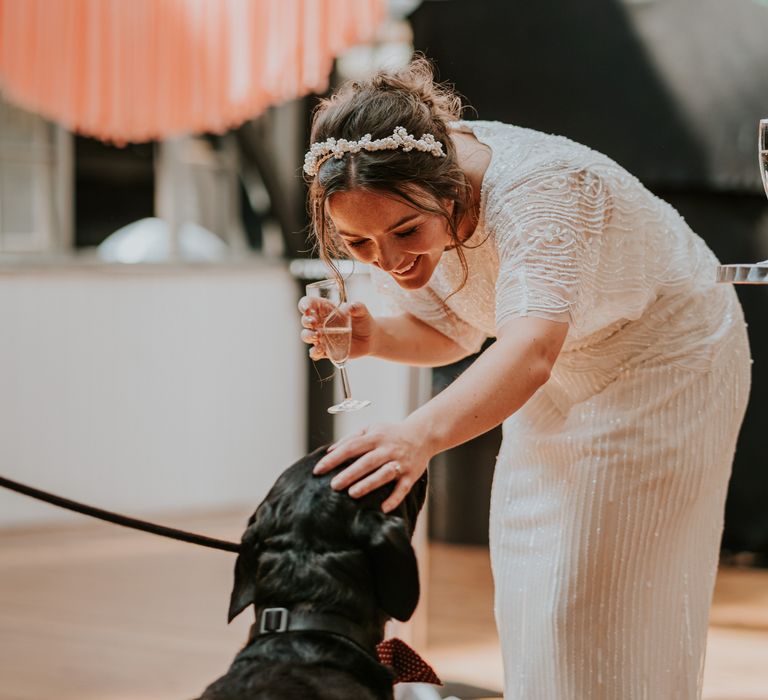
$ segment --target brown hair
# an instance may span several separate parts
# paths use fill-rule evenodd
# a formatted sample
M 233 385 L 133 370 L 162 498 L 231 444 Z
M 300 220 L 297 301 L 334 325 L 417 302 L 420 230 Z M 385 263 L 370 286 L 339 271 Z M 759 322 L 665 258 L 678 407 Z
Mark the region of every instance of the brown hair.
M 459 221 L 472 207 L 472 191 L 470 183 L 458 163 L 455 148 L 449 135 L 448 122 L 459 119 L 462 111 L 461 100 L 449 87 L 435 83 L 432 65 L 424 57 L 416 57 L 404 70 L 394 73 L 380 72 L 367 81 L 351 81 L 344 84 L 329 98 L 322 100 L 314 112 L 311 131 L 311 143 L 321 142 L 330 138 L 358 140 L 367 133 L 374 139 L 389 137 L 398 125 L 417 138 L 428 132 L 444 145 L 445 158 L 417 151 L 389 150 L 370 152 L 347 153 L 340 159 L 331 157 L 321 164 L 316 175 L 306 179 L 309 186 L 308 206 L 314 235 L 321 259 L 341 278 L 331 259 L 346 253 L 326 212 L 325 203 L 332 194 L 357 189 L 373 190 L 399 197 L 418 210 L 445 218 L 464 273 L 460 289 L 466 282 L 468 271 L 458 234 Z M 452 211 L 442 204 L 446 200 L 454 202 Z

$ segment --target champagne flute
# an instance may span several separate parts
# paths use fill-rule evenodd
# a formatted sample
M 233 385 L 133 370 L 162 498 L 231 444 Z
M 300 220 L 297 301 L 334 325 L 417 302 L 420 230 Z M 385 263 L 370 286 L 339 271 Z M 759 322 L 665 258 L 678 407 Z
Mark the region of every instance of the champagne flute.
M 327 409 L 332 414 L 359 410 L 371 404 L 369 400 L 360 400 L 352 398 L 346 367 L 351 348 L 352 332 L 351 317 L 349 311 L 342 308 L 342 294 L 340 283 L 335 279 L 326 279 L 306 285 L 306 292 L 308 296 L 324 300 L 324 316 L 319 334 L 326 357 L 339 369 L 344 396 L 344 401 Z
M 768 119 L 762 119 L 759 121 L 758 136 L 758 146 L 760 162 L 760 170 L 762 182 L 767 196 L 768 196 Z M 768 265 L 768 260 L 757 263 L 759 265 Z
M 768 259 L 754 264 L 739 264 L 719 265 L 717 269 L 716 282 L 739 284 L 768 284 Z M 766 195 L 768 197 L 768 119 L 760 119 L 758 127 L 758 145 L 759 161 L 761 178 Z

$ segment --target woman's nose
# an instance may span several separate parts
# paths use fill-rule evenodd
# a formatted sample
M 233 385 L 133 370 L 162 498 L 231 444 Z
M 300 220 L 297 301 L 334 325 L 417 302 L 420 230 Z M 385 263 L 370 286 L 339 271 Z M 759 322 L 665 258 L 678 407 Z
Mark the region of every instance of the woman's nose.
M 380 268 L 388 272 L 396 269 L 398 262 L 398 252 L 387 246 L 380 246 L 377 251 L 377 262 Z

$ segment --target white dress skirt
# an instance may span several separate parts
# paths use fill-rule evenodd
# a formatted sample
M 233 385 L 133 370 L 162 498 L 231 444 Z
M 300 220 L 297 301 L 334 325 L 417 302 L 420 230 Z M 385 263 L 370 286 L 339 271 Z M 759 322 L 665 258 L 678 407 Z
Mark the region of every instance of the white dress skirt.
M 493 483 L 490 530 L 497 622 L 503 646 L 507 699 L 626 700 L 696 699 L 700 697 L 708 620 L 722 531 L 724 503 L 734 450 L 749 387 L 748 347 L 743 333 L 732 334 L 720 362 L 704 373 L 662 364 L 635 367 L 594 396 L 563 412 L 543 390 L 504 424 L 504 438 Z
M 506 700 L 694 700 L 700 698 L 708 619 L 722 533 L 725 497 L 737 437 L 749 393 L 751 361 L 742 312 L 732 286 L 715 284 L 716 258 L 676 212 L 608 158 L 566 139 L 498 123 L 460 122 L 453 127 L 469 131 L 493 151 L 484 179 L 479 226 L 463 249 L 468 277 L 457 250 L 446 250 L 427 287 L 408 293 L 377 270 L 375 281 L 396 306 L 437 328 L 472 352 L 508 318 L 533 316 L 569 323 L 568 336 L 549 380 L 523 407 L 505 421 L 492 489 L 490 544 L 495 587 L 495 609 L 504 662 Z

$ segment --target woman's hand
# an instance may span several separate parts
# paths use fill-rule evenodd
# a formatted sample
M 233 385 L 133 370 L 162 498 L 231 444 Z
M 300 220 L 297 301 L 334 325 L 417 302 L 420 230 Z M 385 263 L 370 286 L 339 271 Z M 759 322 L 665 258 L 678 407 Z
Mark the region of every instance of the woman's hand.
M 326 300 L 315 297 L 303 296 L 299 302 L 298 308 L 301 313 L 301 323 L 304 329 L 301 333 L 301 339 L 306 343 L 312 346 L 308 352 L 312 360 L 318 360 L 326 357 L 322 344 L 321 334 L 323 318 L 333 309 L 333 305 Z M 352 336 L 350 354 L 350 359 L 370 354 L 373 336 L 376 326 L 376 322 L 365 305 L 359 302 L 341 304 L 343 308 L 349 311 L 352 327 Z
M 318 462 L 314 469 L 316 476 L 332 470 L 347 460 L 357 457 L 354 462 L 333 478 L 331 485 L 337 492 L 349 487 L 349 496 L 359 498 L 392 481 L 397 482 L 393 492 L 382 504 L 382 510 L 387 513 L 397 507 L 426 469 L 430 459 L 434 454 L 419 435 L 405 422 L 371 427 L 355 435 L 342 439 L 330 447 L 327 454 Z

